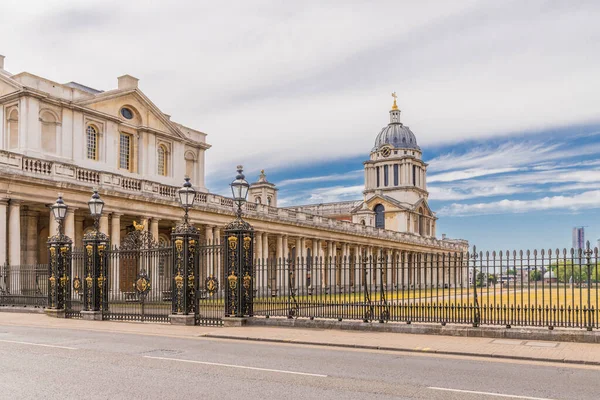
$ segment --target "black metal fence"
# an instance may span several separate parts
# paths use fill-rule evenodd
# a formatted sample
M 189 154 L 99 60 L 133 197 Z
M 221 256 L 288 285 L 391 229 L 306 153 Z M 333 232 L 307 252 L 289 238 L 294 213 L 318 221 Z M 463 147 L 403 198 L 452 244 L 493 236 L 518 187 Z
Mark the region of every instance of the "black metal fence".
M 199 249 L 199 269 L 197 275 L 199 280 L 196 298 L 196 307 L 195 311 L 196 319 L 195 324 L 205 326 L 219 326 L 223 324 L 223 318 L 225 315 L 225 298 L 224 294 L 227 272 L 225 267 L 224 252 L 223 246 L 218 241 L 207 241 L 200 244 Z
M 316 258 L 279 260 L 255 260 L 255 284 L 254 315 L 267 317 L 312 318 L 390 322 L 418 322 L 484 325 L 564 327 L 587 328 L 599 328 L 600 269 L 597 249 L 581 250 L 509 252 L 473 252 L 462 254 L 442 253 L 428 254 L 401 253 L 397 256 Z
M 37 264 L 35 265 L 18 265 L 14 266 L 4 265 L 0 266 L 0 305 L 19 306 L 46 307 L 48 299 L 48 264 Z

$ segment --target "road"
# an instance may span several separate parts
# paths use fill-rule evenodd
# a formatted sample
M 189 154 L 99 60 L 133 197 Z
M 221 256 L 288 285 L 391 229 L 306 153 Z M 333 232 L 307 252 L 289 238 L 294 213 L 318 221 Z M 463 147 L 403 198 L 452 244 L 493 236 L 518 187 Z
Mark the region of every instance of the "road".
M 375 399 L 597 399 L 600 392 L 600 367 L 495 360 L 491 359 L 412 354 L 299 345 L 226 340 L 86 331 L 71 329 L 44 329 L 18 326 L 0 325 L 0 399 L 149 399 L 153 398 L 172 399 Z

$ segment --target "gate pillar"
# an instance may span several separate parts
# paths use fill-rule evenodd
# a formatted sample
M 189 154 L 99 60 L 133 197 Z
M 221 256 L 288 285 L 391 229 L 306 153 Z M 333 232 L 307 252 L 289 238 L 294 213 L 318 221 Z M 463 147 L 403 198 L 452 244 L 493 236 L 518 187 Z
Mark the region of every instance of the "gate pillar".
M 199 233 L 196 227 L 190 224 L 186 217 L 183 223 L 173 228 L 171 236 L 173 248 L 173 280 L 171 285 L 172 289 L 172 313 L 170 316 L 171 323 L 178 325 L 195 325 L 196 303 L 196 294 L 198 287 L 199 253 L 198 255 L 199 237 Z
M 64 319 L 68 301 L 69 303 L 71 296 L 70 286 L 71 278 L 71 262 L 72 240 L 63 233 L 63 220 L 66 215 L 67 207 L 64 203 L 60 195 L 50 211 L 53 213 L 58 225 L 56 234 L 48 238 L 49 263 L 48 280 L 48 308 L 45 310 L 47 315 Z
M 228 317 L 249 317 L 253 316 L 254 274 L 253 267 L 254 229 L 250 224 L 239 217 L 225 227 L 225 242 L 226 250 L 225 267 L 227 275 L 225 285 L 225 315 Z
M 89 203 L 91 214 L 94 219 L 94 229 L 83 236 L 84 254 L 83 302 L 82 318 L 89 320 L 102 320 L 104 311 L 106 311 L 108 306 L 108 255 L 110 247 L 109 237 L 104 233 L 99 231 L 99 219 L 102 213 L 103 204 L 96 189 Z

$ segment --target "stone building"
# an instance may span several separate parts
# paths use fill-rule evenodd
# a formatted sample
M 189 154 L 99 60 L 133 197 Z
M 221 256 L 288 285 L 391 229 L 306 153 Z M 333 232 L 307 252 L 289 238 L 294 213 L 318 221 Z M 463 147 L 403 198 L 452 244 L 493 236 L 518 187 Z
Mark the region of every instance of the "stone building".
M 82 236 L 94 225 L 88 215 L 87 204 L 93 188 L 97 187 L 106 204 L 99 228 L 109 235 L 113 245 L 118 245 L 135 223 L 150 231 L 156 241 L 168 244 L 172 227 L 181 219 L 182 213 L 175 194 L 187 174 L 199 193 L 190 215 L 191 221 L 201 229 L 203 239 L 211 241 L 220 237 L 222 228 L 234 217 L 233 199 L 210 193 L 205 186 L 204 163 L 205 151 L 210 149 L 205 133 L 182 125 L 174 121 L 140 90 L 137 79 L 127 74 L 118 78 L 116 89 L 101 91 L 73 82 L 63 84 L 25 72 L 12 74 L 4 69 L 4 57 L 0 56 L 0 264 L 26 265 L 47 263 L 46 239 L 56 231 L 56 223 L 50 215 L 49 207 L 60 192 L 69 206 L 64 232 L 74 240 L 74 246 L 82 246 Z M 394 104 L 390 124 L 381 131 L 365 167 L 365 188 L 363 201 L 293 208 L 277 208 L 277 187 L 268 181 L 264 172 L 251 187 L 244 216 L 256 229 L 255 257 L 369 256 L 466 251 L 467 243 L 461 240 L 437 239 L 435 235 L 435 216 L 427 206 L 426 167 L 414 135 L 408 128 L 400 123 L 400 112 Z

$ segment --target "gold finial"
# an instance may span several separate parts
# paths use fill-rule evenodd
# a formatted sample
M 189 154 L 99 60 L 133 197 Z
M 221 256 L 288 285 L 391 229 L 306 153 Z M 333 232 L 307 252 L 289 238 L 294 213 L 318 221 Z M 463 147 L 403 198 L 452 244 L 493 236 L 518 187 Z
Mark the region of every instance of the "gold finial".
M 260 172 L 262 173 L 260 174 L 265 174 L 265 170 L 263 169 L 262 168 Z
M 394 98 L 394 104 L 393 102 L 392 110 L 398 110 L 398 107 L 396 101 L 397 97 L 396 92 L 394 92 L 390 95 Z
M 133 225 L 136 231 L 143 231 L 145 227 L 143 223 L 142 224 L 138 224 L 134 219 L 133 224 Z

